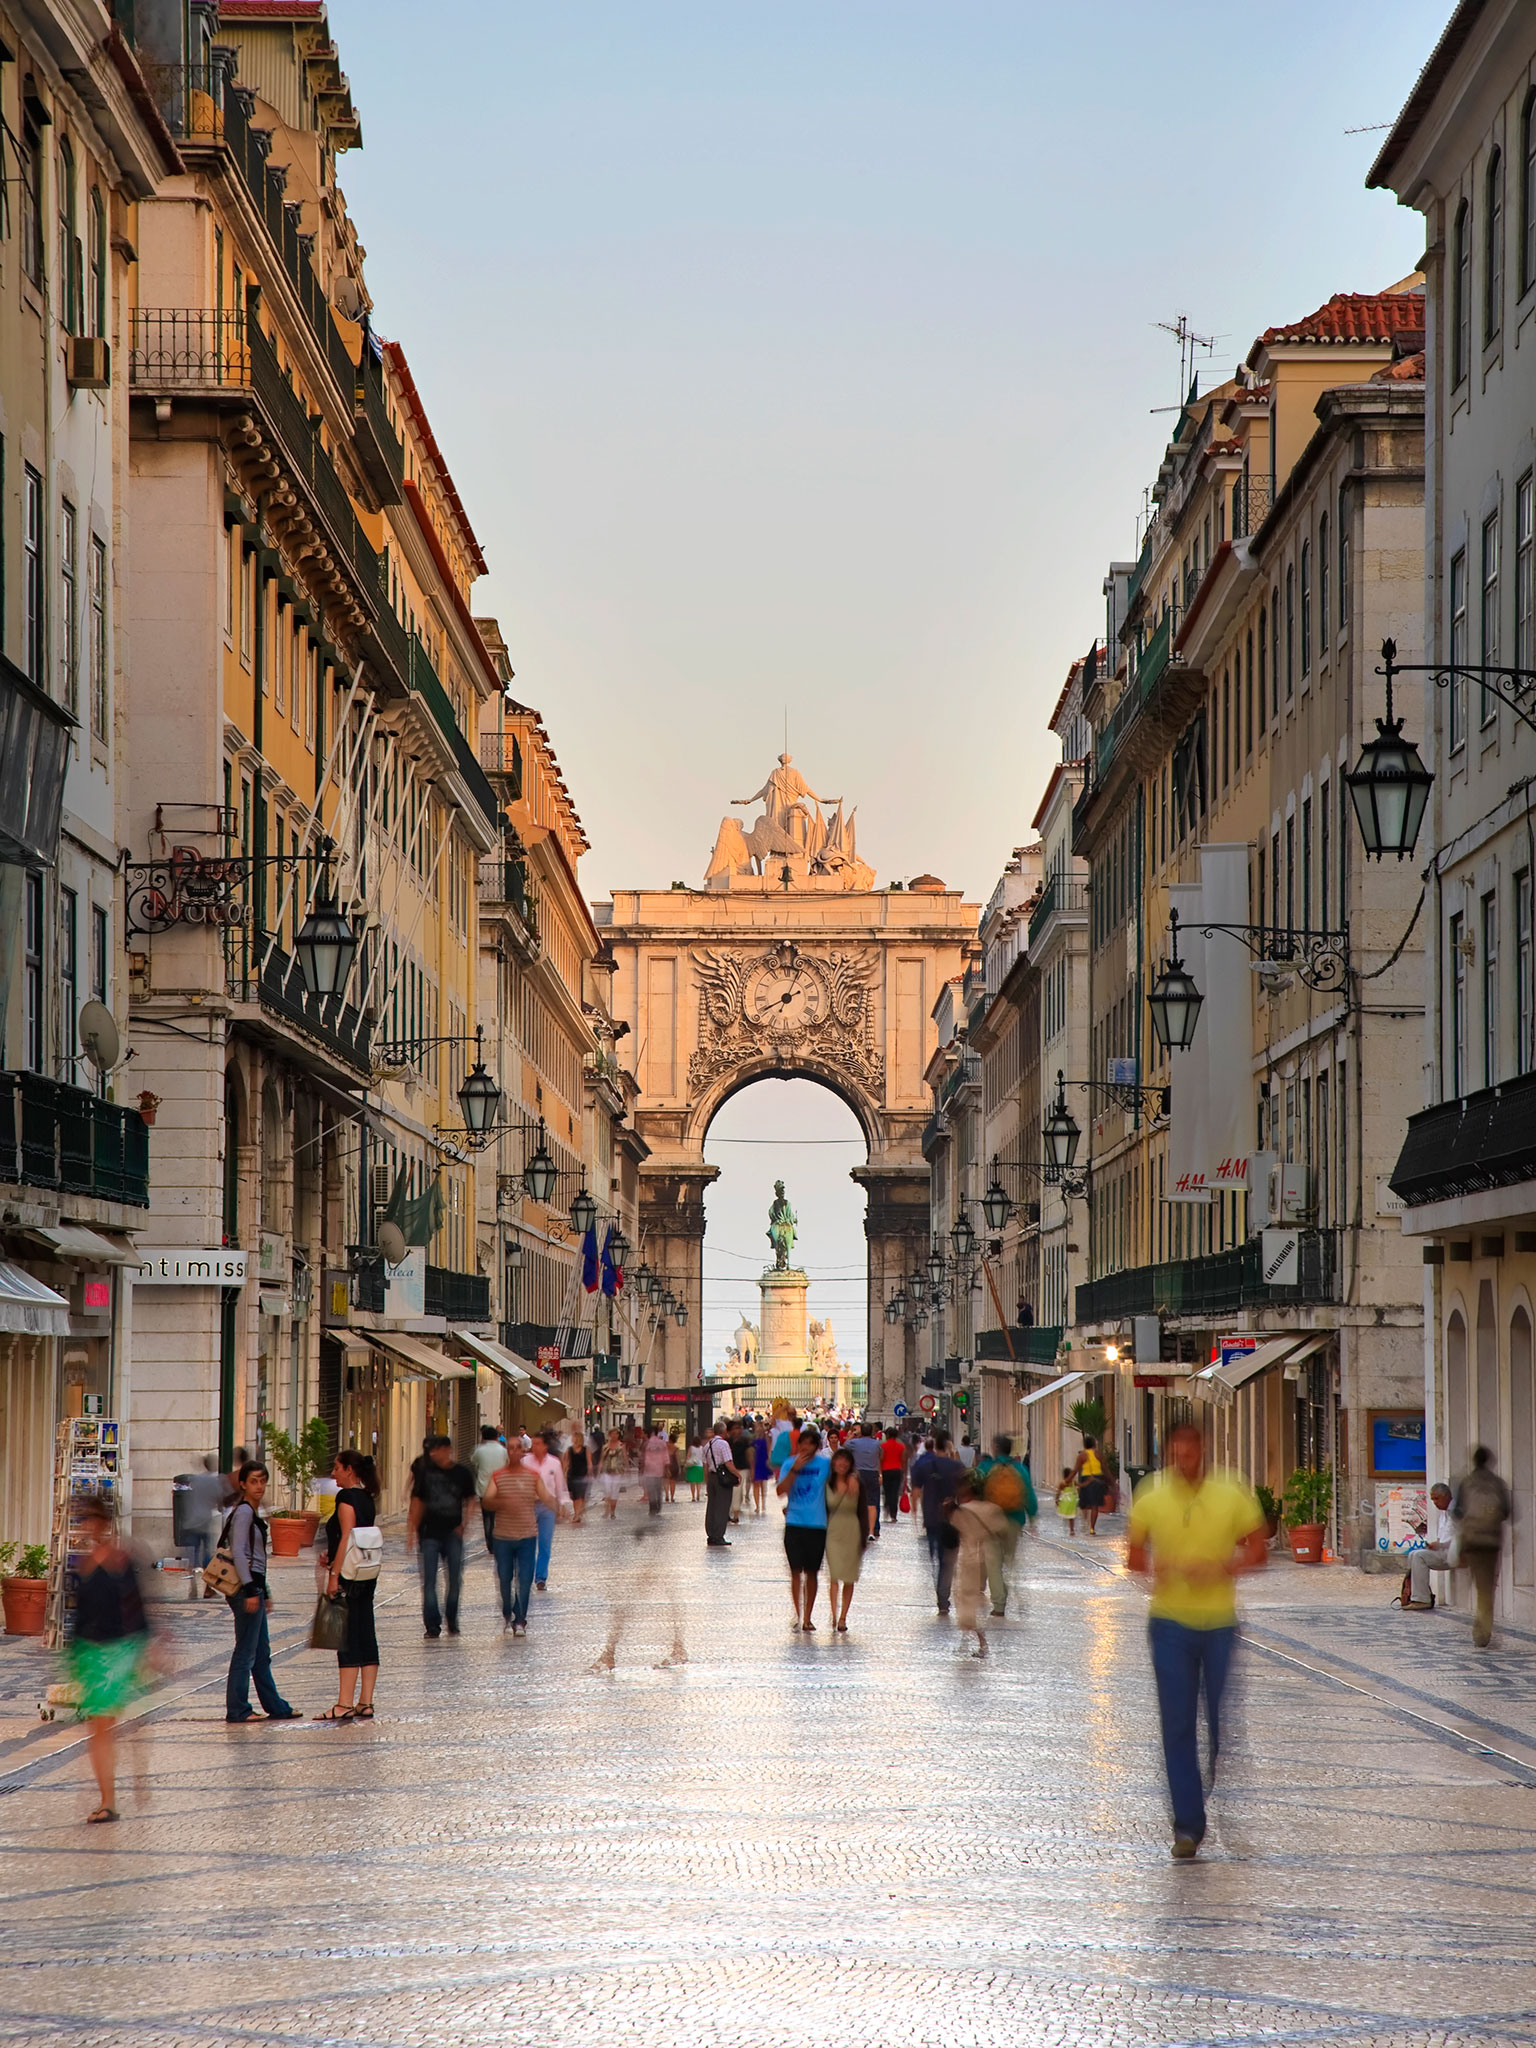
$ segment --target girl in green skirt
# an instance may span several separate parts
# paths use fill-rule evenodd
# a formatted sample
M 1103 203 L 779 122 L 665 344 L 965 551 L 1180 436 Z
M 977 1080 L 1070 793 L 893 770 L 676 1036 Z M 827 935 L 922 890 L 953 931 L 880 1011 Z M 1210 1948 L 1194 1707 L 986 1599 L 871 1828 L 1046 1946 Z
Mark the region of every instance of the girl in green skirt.
M 142 1688 L 150 1640 L 145 1605 L 134 1559 L 118 1540 L 111 1507 L 96 1497 L 77 1501 L 74 1514 L 81 1550 L 76 1562 L 77 1586 L 73 1632 L 65 1653 L 70 1679 L 77 1690 L 79 1714 L 90 1723 L 88 1750 L 99 1793 L 99 1805 L 87 1816 L 90 1823 L 115 1822 L 115 1729 L 117 1720 Z

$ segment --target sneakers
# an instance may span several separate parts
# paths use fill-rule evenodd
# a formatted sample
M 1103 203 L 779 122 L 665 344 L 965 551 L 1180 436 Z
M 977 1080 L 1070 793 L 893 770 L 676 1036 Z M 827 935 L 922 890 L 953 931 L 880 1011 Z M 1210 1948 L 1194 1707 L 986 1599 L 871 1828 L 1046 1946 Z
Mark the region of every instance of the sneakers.
M 1195 1839 L 1186 1835 L 1176 1834 L 1173 1841 L 1171 1852 L 1172 1860 L 1192 1860 L 1196 1858 L 1199 1846 Z
M 514 1621 L 511 1625 L 511 1631 L 514 1636 L 526 1636 L 527 1632 L 527 1624 Z

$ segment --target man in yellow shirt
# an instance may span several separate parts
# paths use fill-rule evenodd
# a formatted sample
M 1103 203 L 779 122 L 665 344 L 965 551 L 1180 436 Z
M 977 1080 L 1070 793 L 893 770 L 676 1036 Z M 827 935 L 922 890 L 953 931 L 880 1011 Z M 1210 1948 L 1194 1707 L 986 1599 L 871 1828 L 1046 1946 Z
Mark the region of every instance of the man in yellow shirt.
M 1166 1467 L 1138 1487 L 1128 1521 L 1128 1569 L 1151 1580 L 1149 1636 L 1173 1815 L 1173 1857 L 1194 1858 L 1206 1829 L 1206 1815 L 1197 1741 L 1198 1703 L 1203 1680 L 1212 1775 L 1219 1750 L 1220 1706 L 1236 1638 L 1235 1579 L 1264 1565 L 1267 1549 L 1263 1518 L 1251 1489 L 1237 1476 L 1206 1473 L 1202 1435 L 1193 1423 L 1180 1423 L 1168 1434 Z

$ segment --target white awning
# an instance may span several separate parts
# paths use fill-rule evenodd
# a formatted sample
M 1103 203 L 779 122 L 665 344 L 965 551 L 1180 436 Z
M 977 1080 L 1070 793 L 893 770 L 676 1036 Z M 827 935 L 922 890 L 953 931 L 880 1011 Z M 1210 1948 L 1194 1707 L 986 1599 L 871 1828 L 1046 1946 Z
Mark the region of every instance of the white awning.
M 1087 1375 L 1079 1371 L 1072 1371 L 1061 1375 L 1044 1386 L 1022 1397 L 1019 1406 L 1026 1408 L 1050 1396 L 1086 1380 Z
M 449 1334 L 452 1340 L 471 1352 L 487 1366 L 516 1385 L 530 1383 L 532 1372 L 498 1344 L 464 1329 L 452 1329 Z
M 1294 1334 L 1258 1344 L 1253 1350 L 1235 1355 L 1221 1363 L 1205 1368 L 1198 1378 L 1220 1383 L 1231 1391 L 1287 1358 L 1296 1346 L 1297 1340 Z
M 0 1334 L 67 1337 L 70 1329 L 69 1305 L 66 1299 L 17 1265 L 0 1258 Z
M 416 1338 L 400 1332 L 379 1330 L 369 1332 L 369 1343 L 390 1353 L 415 1374 L 443 1380 L 472 1376 L 472 1368 L 433 1349 Z
M 139 1265 L 139 1253 L 128 1240 L 120 1235 L 109 1236 L 82 1225 L 62 1224 L 31 1229 L 27 1235 L 60 1255 L 90 1264 Z

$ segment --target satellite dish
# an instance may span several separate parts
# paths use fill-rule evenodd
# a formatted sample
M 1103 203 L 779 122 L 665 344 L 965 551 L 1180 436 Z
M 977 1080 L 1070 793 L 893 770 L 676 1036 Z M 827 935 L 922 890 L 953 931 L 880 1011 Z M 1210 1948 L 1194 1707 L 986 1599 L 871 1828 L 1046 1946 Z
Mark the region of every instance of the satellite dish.
M 407 1255 L 408 1248 L 402 1228 L 394 1221 L 386 1221 L 379 1226 L 377 1234 L 378 1247 L 387 1263 L 393 1266 L 399 1265 Z
M 78 1035 L 86 1056 L 98 1073 L 107 1074 L 116 1066 L 120 1053 L 120 1038 L 113 1016 L 104 1003 L 91 999 L 82 1006 L 78 1019 Z

